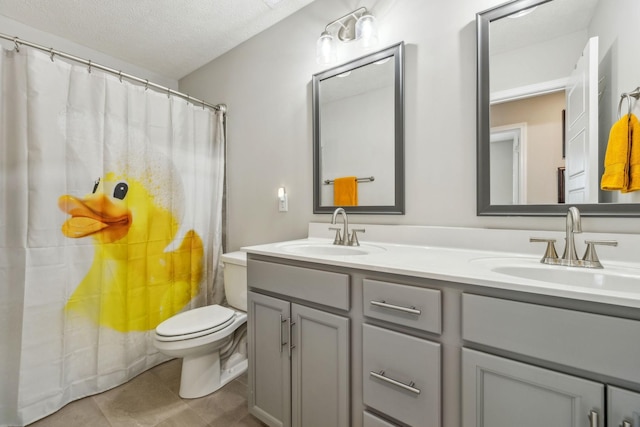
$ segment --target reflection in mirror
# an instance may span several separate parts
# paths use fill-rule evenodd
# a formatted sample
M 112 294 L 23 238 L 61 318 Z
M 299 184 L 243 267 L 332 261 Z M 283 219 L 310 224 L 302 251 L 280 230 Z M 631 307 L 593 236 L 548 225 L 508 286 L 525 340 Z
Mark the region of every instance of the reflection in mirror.
M 632 53 L 640 40 L 640 28 L 628 24 L 628 16 L 640 16 L 640 3 L 635 0 L 517 0 L 477 14 L 478 45 L 478 215 L 553 215 L 565 213 L 567 204 L 579 204 L 582 212 L 588 215 L 640 216 L 640 193 L 601 190 L 600 185 L 611 126 L 618 120 L 617 107 L 622 93 L 630 92 L 640 84 L 640 56 Z M 640 108 L 633 100 L 631 111 L 637 115 Z
M 383 50 L 320 73 L 313 76 L 314 138 L 314 213 L 331 212 L 338 206 L 342 206 L 350 213 L 379 213 L 404 214 L 403 122 L 403 42 Z

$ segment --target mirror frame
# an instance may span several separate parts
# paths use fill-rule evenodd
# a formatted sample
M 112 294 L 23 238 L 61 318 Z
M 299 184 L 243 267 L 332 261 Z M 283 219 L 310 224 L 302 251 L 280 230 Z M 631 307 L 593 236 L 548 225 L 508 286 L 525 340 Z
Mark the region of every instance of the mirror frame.
M 568 208 L 571 204 L 525 205 L 490 205 L 490 117 L 489 24 L 493 21 L 500 19 L 522 10 L 546 3 L 554 0 L 515 0 L 481 12 L 476 15 L 477 54 L 477 216 L 557 216 L 566 215 Z M 589 216 L 636 217 L 640 216 L 640 204 L 607 203 L 597 204 L 576 204 L 582 215 Z
M 313 136 L 313 213 L 331 213 L 339 206 L 321 206 L 322 183 L 320 177 L 320 142 L 321 138 L 320 125 L 320 85 L 321 81 L 375 62 L 387 57 L 393 57 L 394 65 L 394 155 L 395 179 L 394 188 L 395 196 L 393 205 L 349 206 L 343 207 L 350 214 L 404 214 L 405 207 L 404 162 L 404 41 L 394 45 L 315 74 L 312 77 Z

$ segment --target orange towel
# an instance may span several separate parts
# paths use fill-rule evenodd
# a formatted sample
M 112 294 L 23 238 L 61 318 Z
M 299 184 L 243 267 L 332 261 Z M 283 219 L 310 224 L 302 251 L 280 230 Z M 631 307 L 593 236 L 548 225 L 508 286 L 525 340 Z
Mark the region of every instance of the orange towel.
M 601 181 L 601 188 L 604 190 L 617 190 L 628 191 L 629 185 L 629 178 L 632 135 L 633 122 L 638 123 L 637 117 L 630 115 L 625 115 L 612 126 L 606 151 L 604 163 L 605 169 Z M 640 149 L 639 145 L 636 149 Z
M 629 185 L 627 190 L 623 190 L 623 192 L 628 192 L 640 190 L 640 122 L 633 113 L 629 120 L 629 130 L 630 136 L 629 136 L 631 148 L 630 147 L 629 174 Z
M 358 202 L 357 187 L 357 177 L 353 176 L 337 178 L 334 181 L 334 206 L 357 206 Z

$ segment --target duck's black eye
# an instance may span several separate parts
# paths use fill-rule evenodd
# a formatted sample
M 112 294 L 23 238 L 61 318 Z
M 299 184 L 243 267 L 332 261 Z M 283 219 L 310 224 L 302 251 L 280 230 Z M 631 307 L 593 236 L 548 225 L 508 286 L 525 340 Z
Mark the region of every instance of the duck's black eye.
M 100 178 L 99 178 L 94 182 L 94 186 L 92 192 L 93 193 L 95 193 L 97 190 L 100 182 Z
M 116 185 L 113 195 L 116 198 L 120 199 L 124 199 L 127 193 L 128 189 L 128 185 L 123 182 L 121 182 Z

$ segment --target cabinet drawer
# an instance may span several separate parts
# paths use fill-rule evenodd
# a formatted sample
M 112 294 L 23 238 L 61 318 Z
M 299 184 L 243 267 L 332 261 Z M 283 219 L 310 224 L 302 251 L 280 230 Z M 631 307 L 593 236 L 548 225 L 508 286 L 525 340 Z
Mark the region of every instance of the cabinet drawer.
M 249 289 L 260 289 L 344 310 L 349 310 L 350 305 L 349 292 L 349 276 L 345 274 L 285 265 L 249 259 L 247 263 L 248 267 L 247 277 Z
M 364 404 L 411 426 L 430 427 L 440 426 L 440 410 L 441 356 L 440 345 L 426 340 L 365 324 L 363 328 L 363 398 Z
M 363 411 L 363 427 L 397 427 L 396 425 L 389 422 L 381 418 L 366 411 Z
M 640 379 L 640 339 L 640 322 L 632 320 L 565 309 L 468 294 L 463 294 L 463 322 L 462 334 L 465 341 L 478 343 L 524 355 L 639 383 Z
M 422 330 L 439 334 L 441 333 L 441 292 L 437 290 L 367 279 L 363 283 L 363 303 L 365 316 L 382 320 Z

